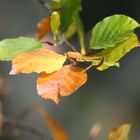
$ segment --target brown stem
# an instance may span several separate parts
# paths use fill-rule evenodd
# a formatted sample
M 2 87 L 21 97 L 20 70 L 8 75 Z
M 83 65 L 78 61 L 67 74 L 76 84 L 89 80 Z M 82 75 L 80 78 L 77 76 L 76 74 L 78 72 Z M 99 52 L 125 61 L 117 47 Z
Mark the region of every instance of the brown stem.
M 48 4 L 48 3 L 43 0 L 38 0 L 39 2 L 46 11 L 50 14 L 51 14 L 51 10 L 49 5 Z

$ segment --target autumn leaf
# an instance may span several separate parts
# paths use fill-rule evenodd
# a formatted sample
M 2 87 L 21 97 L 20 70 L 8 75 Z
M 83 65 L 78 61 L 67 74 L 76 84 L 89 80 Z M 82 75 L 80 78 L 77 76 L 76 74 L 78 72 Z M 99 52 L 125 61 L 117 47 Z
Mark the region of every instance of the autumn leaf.
M 113 130 L 109 133 L 108 137 L 108 140 L 128 140 L 128 136 L 131 126 L 130 124 L 125 124 L 117 128 L 111 129 Z
M 0 42 L 0 60 L 4 60 L 2 61 L 6 60 L 9 61 L 7 60 L 12 60 L 14 57 L 23 52 L 27 52 L 35 50 L 43 47 L 41 42 L 36 40 L 32 38 L 26 37 L 19 37 L 17 38 L 5 39 L 1 41 Z
M 38 95 L 39 95 L 45 99 L 50 99 L 56 103 L 57 105 L 59 101 L 61 96 L 67 96 L 71 94 L 84 84 L 87 80 L 87 75 L 85 71 L 81 68 L 74 66 L 70 65 L 66 65 L 59 70 L 55 72 L 50 74 L 42 73 L 41 74 L 38 79 L 37 82 L 37 87 Z
M 101 56 L 104 57 L 104 61 L 102 65 L 96 68 L 101 71 L 102 71 L 110 67 L 111 66 L 112 66 L 117 64 L 118 66 L 117 61 L 118 61 L 130 51 L 135 48 L 135 47 L 140 46 L 140 44 L 136 35 L 134 34 L 132 34 L 127 40 L 111 48 L 106 49 L 97 54 L 97 56 Z
M 43 19 L 37 24 L 38 32 L 38 38 L 41 39 L 45 36 L 50 32 L 51 32 L 50 19 L 50 17 L 47 17 Z
M 12 69 L 10 73 L 10 74 L 27 73 L 37 72 L 38 73 L 42 72 L 51 73 L 60 69 L 64 63 L 66 59 L 66 56 L 62 55 L 60 55 L 50 50 L 48 50 L 44 48 L 43 48 L 35 51 L 23 53 L 19 54 L 18 56 L 13 59 L 12 64 Z
M 60 126 L 54 118 L 50 115 L 48 113 L 45 108 L 42 108 L 44 107 L 37 105 L 39 104 L 34 104 L 32 105 L 32 109 L 33 109 L 38 113 L 39 113 L 46 124 L 47 124 L 50 131 L 54 140 L 68 140 L 68 136 L 64 129 L 60 127 Z
M 84 56 L 84 55 L 82 55 L 81 53 L 78 52 L 68 52 L 66 54 L 69 57 L 77 60 L 77 61 L 79 61 L 79 62 L 92 62 L 95 63 L 95 60 L 97 62 L 97 64 L 100 63 L 100 61 L 104 58 L 102 56 Z M 96 60 L 97 60 L 97 61 Z

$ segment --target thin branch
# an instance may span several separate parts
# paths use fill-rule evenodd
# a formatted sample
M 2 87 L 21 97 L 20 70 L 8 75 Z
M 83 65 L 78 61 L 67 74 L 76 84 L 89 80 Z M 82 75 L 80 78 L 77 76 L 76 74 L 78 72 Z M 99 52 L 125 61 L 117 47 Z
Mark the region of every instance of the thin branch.
M 51 10 L 49 5 L 48 4 L 48 3 L 43 0 L 38 0 L 39 2 L 46 11 L 50 14 L 51 14 Z
M 74 46 L 65 39 L 64 41 L 73 51 L 77 52 L 77 51 Z
M 89 70 L 89 69 L 95 65 L 92 64 L 90 65 L 86 68 L 84 70 L 85 72 Z
M 37 129 L 31 126 L 29 126 L 24 124 L 20 124 L 18 123 L 17 125 L 16 120 L 12 119 L 8 117 L 4 117 L 3 122 L 3 124 L 10 126 L 9 127 L 8 131 L 3 131 L 5 132 L 1 134 L 0 137 L 1 138 L 5 137 L 6 135 L 11 133 L 14 129 L 18 129 L 26 131 L 31 133 L 39 137 L 41 138 L 39 139 L 46 140 L 54 140 L 52 138 L 43 133 Z

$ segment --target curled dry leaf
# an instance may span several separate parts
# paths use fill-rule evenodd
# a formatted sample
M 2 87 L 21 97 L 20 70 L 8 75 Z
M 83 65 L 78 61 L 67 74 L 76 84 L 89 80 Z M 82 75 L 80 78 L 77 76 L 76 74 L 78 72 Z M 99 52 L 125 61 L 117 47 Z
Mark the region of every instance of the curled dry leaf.
M 47 35 L 47 33 L 51 32 L 50 19 L 50 17 L 47 17 L 43 19 L 38 23 L 37 28 L 38 26 L 38 38 L 41 39 L 45 36 Z
M 58 103 L 60 99 L 61 96 L 67 96 L 71 94 L 84 84 L 87 80 L 87 75 L 85 71 L 81 68 L 70 65 L 66 65 L 59 70 L 55 72 L 50 74 L 42 73 L 39 77 L 37 81 L 37 85 L 38 95 L 46 99 L 50 99 L 56 103 Z
M 113 130 L 109 133 L 108 140 L 128 140 L 128 136 L 131 126 L 130 124 L 125 124 L 117 128 L 111 129 Z
M 67 52 L 66 55 L 71 58 L 76 59 L 79 61 L 82 61 L 91 62 L 95 60 L 101 60 L 104 58 L 101 56 L 85 56 L 78 52 Z
M 35 51 L 23 53 L 19 54 L 18 56 L 13 59 L 12 64 L 12 69 L 10 73 L 10 74 L 27 73 L 37 72 L 38 73 L 42 72 L 51 73 L 60 69 L 64 63 L 66 59 L 66 56 L 62 55 L 60 55 L 50 50 L 48 50 L 44 48 L 43 48 Z

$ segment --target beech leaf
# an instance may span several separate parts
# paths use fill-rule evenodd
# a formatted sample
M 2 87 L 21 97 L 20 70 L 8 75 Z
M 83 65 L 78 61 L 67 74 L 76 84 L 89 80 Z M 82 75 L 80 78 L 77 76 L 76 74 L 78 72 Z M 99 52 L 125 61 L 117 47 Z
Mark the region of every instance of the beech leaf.
M 0 60 L 12 60 L 14 57 L 22 52 L 26 52 L 34 50 L 41 48 L 42 48 L 42 43 L 32 38 L 26 37 L 20 37 L 16 38 L 10 39 L 5 39 L 1 41 L 0 42 Z
M 60 10 L 60 14 L 62 27 L 64 31 L 65 32 L 66 32 L 71 24 L 72 24 L 74 16 L 79 13 L 79 12 L 82 8 L 81 5 L 81 1 L 79 0 L 64 0 L 63 6 Z
M 45 99 L 50 99 L 56 103 L 57 105 L 59 101 L 61 96 L 67 96 L 71 94 L 84 84 L 87 80 L 87 75 L 85 71 L 81 68 L 74 66 L 70 65 L 66 65 L 59 70 L 55 72 L 50 74 L 42 73 L 41 74 L 38 79 L 37 81 L 37 85 L 38 95 Z
M 47 124 L 50 131 L 54 140 L 68 140 L 68 136 L 64 129 L 59 126 L 59 125 L 53 117 L 49 115 L 45 108 L 42 108 L 44 107 L 37 105 L 39 104 L 33 104 L 33 109 L 35 109 L 41 116 L 44 121 L 45 123 L 46 121 L 46 125 Z
M 108 137 L 108 140 L 128 140 L 128 136 L 131 126 L 130 124 L 125 124 L 117 128 L 111 129 L 113 130 L 109 133 Z
M 56 36 L 57 36 L 60 25 L 60 16 L 58 12 L 54 11 L 51 16 L 51 23 L 50 21 L 52 31 L 54 36 L 54 40 L 56 40 Z
M 53 12 L 54 11 L 59 10 L 63 7 L 65 0 L 51 0 L 50 5 L 50 6 Z
M 38 38 L 41 39 L 45 36 L 47 35 L 47 32 L 48 34 L 51 30 L 50 21 L 50 17 L 47 17 L 43 19 L 38 23 L 37 28 L 38 26 Z
M 125 55 L 134 48 L 138 46 L 140 46 L 140 44 L 138 40 L 136 35 L 134 34 L 132 34 L 127 40 L 119 44 L 118 44 L 114 47 L 106 49 L 97 54 L 97 56 L 101 56 L 104 57 L 104 61 L 102 65 L 96 68 L 101 71 L 102 71 L 110 67 L 108 66 L 112 66 L 110 64 L 114 65 L 112 64 L 116 65 L 117 61 L 118 61 Z
M 37 72 L 38 73 L 42 72 L 51 73 L 60 69 L 64 63 L 66 59 L 66 56 L 62 55 L 60 55 L 50 50 L 48 50 L 44 48 L 43 48 L 35 51 L 23 53 L 19 54 L 18 56 L 13 59 L 12 64 L 12 69 L 10 73 L 10 74 L 27 73 Z
M 92 36 L 90 42 L 90 48 L 94 49 L 98 49 L 114 47 L 114 46 L 123 41 L 127 40 L 134 31 L 134 29 L 140 26 L 135 20 L 127 16 L 123 15 L 113 15 L 105 18 L 101 21 L 96 24 L 92 31 Z

